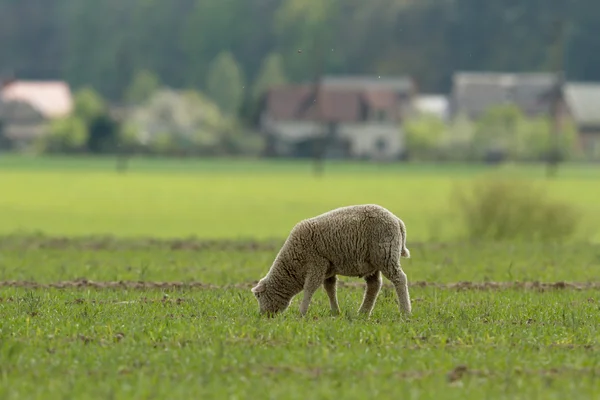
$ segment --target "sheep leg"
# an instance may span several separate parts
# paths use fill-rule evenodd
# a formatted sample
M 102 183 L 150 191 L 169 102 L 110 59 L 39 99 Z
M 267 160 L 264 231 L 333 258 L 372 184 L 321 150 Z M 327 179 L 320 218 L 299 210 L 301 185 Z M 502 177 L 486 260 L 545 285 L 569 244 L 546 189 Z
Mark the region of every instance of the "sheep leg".
M 302 301 L 300 305 L 300 313 L 302 316 L 306 315 L 311 299 L 314 294 L 323 283 L 325 279 L 326 272 L 328 264 L 311 263 L 312 265 L 308 269 L 305 281 L 303 290 L 304 292 Z
M 411 311 L 411 303 L 408 288 L 407 278 L 399 263 L 395 263 L 390 265 L 386 268 L 381 271 L 384 276 L 393 283 L 396 291 L 399 303 L 399 307 L 400 311 L 410 315 Z
M 364 294 L 363 301 L 360 307 L 359 312 L 370 316 L 379 293 L 382 286 L 382 279 L 380 271 L 378 271 L 373 274 L 365 277 L 366 284 L 366 288 Z
M 326 279 L 325 278 L 323 285 L 326 292 L 328 296 L 332 313 L 336 315 L 340 313 L 340 310 L 337 298 L 337 293 L 336 286 L 337 282 L 337 278 L 335 275 Z

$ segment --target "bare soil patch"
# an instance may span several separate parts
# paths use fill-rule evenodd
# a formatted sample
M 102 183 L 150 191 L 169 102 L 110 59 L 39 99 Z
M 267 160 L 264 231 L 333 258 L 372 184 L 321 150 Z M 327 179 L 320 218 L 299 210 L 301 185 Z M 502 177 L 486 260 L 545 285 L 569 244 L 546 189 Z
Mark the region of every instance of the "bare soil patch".
M 106 289 L 225 289 L 248 289 L 255 285 L 257 281 L 226 285 L 216 285 L 196 281 L 191 282 L 137 281 L 95 281 L 84 279 L 80 279 L 46 283 L 41 283 L 33 281 L 18 281 L 14 280 L 0 281 L 0 287 L 11 287 L 37 289 L 47 289 L 51 288 L 60 289 L 87 288 Z M 433 288 L 462 291 L 463 290 L 478 290 L 485 291 L 514 289 L 521 290 L 547 291 L 552 290 L 600 290 L 600 282 L 541 282 L 537 281 L 523 282 L 519 281 L 505 282 L 475 282 L 465 281 L 450 283 L 441 283 L 421 281 L 409 282 L 409 287 Z M 364 282 L 339 282 L 340 287 L 361 288 L 365 286 Z M 383 286 L 392 288 L 391 284 L 386 282 Z
M 40 235 L 18 235 L 0 236 L 0 249 L 28 250 L 33 249 L 53 249 L 58 250 L 73 249 L 90 251 L 111 250 L 132 250 L 157 249 L 161 248 L 176 251 L 218 250 L 233 251 L 277 251 L 281 246 L 284 240 L 276 239 L 264 240 L 240 239 L 233 240 L 217 239 L 212 240 L 206 239 L 200 239 L 193 237 L 168 239 L 154 238 L 126 238 L 106 236 L 65 237 L 57 236 Z
M 125 250 L 166 249 L 176 251 L 218 250 L 233 251 L 279 251 L 286 238 L 256 239 L 247 238 L 231 239 L 204 239 L 193 236 L 178 238 L 167 238 L 145 237 L 130 238 L 107 235 L 73 236 L 52 236 L 41 233 L 29 234 L 0 235 L 0 250 L 5 249 L 23 250 L 34 249 L 52 249 L 59 250 L 72 249 L 92 251 L 109 250 Z M 467 241 L 447 243 L 441 242 L 417 242 L 413 241 L 410 245 L 411 248 L 426 248 L 432 250 L 437 250 L 452 247 L 472 245 Z

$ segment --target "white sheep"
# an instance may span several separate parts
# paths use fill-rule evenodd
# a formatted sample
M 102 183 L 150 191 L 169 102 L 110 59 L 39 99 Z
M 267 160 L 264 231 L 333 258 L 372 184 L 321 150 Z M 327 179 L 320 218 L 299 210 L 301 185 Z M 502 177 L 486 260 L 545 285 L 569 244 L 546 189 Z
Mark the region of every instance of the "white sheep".
M 359 313 L 370 315 L 382 285 L 381 273 L 394 284 L 401 312 L 411 314 L 411 306 L 406 275 L 400 266 L 400 256 L 410 259 L 410 253 L 406 245 L 406 227 L 402 220 L 383 207 L 373 204 L 341 207 L 311 218 L 303 220 L 294 226 L 272 264 L 266 276 L 259 281 L 252 291 L 258 301 L 260 313 L 272 315 L 287 309 L 293 297 L 304 290 L 304 296 L 300 306 L 300 315 L 305 316 L 312 297 L 322 283 L 329 298 L 331 310 L 335 315 L 340 313 L 336 291 L 337 275 L 365 278 L 366 287 Z

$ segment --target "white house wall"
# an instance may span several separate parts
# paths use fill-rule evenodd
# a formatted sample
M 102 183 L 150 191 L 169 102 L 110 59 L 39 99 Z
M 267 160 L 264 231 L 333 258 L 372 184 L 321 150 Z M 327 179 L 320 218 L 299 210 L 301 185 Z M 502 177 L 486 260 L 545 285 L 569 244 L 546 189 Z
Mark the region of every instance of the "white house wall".
M 352 157 L 363 157 L 388 159 L 397 158 L 403 150 L 403 131 L 399 125 L 373 122 L 360 124 L 339 124 L 337 134 L 340 139 L 347 139 L 350 143 Z M 307 121 L 298 122 L 292 121 L 275 121 L 263 119 L 263 127 L 277 137 L 279 144 L 277 150 L 288 154 L 292 145 L 299 141 L 316 137 L 323 129 L 322 125 Z M 379 149 L 378 144 L 380 140 L 385 144 Z
M 402 135 L 401 128 L 395 125 L 383 124 L 345 124 L 339 127 L 339 137 L 344 138 L 349 140 L 351 144 L 351 152 L 354 157 L 364 157 L 390 159 L 398 157 L 403 150 Z M 378 143 L 381 140 L 384 144 L 383 148 L 378 148 Z

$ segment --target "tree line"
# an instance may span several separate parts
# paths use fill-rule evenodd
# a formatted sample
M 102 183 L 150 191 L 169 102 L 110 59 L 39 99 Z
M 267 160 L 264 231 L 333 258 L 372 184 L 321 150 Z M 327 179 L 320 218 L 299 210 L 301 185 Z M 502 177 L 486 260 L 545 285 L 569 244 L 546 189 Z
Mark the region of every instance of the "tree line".
M 530 71 L 553 69 L 553 47 L 556 20 L 566 22 L 564 58 L 569 79 L 600 80 L 600 8 L 600 3 L 595 0 L 485 0 L 426 1 L 422 0 L 127 0 L 0 0 L 0 74 L 42 79 L 63 78 L 76 88 L 89 85 L 111 101 L 125 101 L 129 85 L 141 71 L 149 71 L 168 87 L 191 88 L 218 96 L 223 83 L 233 79 L 238 87 L 228 87 L 224 97 L 240 100 L 226 107 L 247 108 L 261 88 L 272 81 L 299 81 L 313 78 L 315 56 L 319 47 L 325 49 L 325 72 L 334 73 L 412 74 L 423 92 L 448 91 L 452 72 L 460 69 Z

